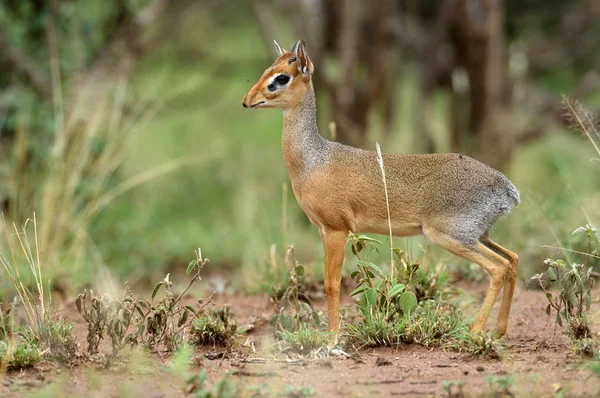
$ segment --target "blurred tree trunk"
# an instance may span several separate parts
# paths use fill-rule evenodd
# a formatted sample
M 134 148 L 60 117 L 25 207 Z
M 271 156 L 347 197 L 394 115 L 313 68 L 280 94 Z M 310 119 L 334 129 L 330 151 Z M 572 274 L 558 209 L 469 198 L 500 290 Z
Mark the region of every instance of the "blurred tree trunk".
M 332 118 L 336 125 L 336 139 L 341 142 L 356 146 L 365 146 L 370 113 L 377 102 L 384 101 L 384 113 L 385 123 L 390 126 L 393 119 L 391 107 L 394 102 L 393 83 L 390 79 L 390 71 L 388 59 L 390 52 L 388 35 L 390 0 L 374 0 L 370 2 L 364 2 L 360 0 L 324 0 L 312 2 L 297 0 L 281 0 L 276 2 L 288 16 L 297 36 L 307 42 L 307 50 L 315 66 L 314 82 L 317 88 L 325 88 L 332 104 Z M 335 75 L 326 75 L 324 68 L 324 61 L 328 54 L 340 62 Z M 262 9 L 271 5 L 267 0 L 253 0 L 253 7 Z M 260 25 L 271 24 L 265 18 L 256 18 Z M 268 32 L 269 28 L 263 25 L 260 32 Z M 265 45 L 272 46 L 270 38 Z
M 398 78 L 397 58 L 391 56 L 391 49 L 397 50 L 401 64 L 415 63 L 419 74 L 420 94 L 416 117 L 419 124 L 418 150 L 438 150 L 429 132 L 433 130 L 427 115 L 432 112 L 431 99 L 440 90 L 450 92 L 450 140 L 453 150 L 472 154 L 492 166 L 503 169 L 509 161 L 516 144 L 542 135 L 546 119 L 560 120 L 560 108 L 555 97 L 531 84 L 524 96 L 523 84 L 519 85 L 521 96 L 512 93 L 513 69 L 509 78 L 507 42 L 521 42 L 521 58 L 524 58 L 522 76 L 527 79 L 539 71 L 551 72 L 564 67 L 584 72 L 595 70 L 598 63 L 597 17 L 600 7 L 592 0 L 569 2 L 534 0 L 524 2 L 517 0 L 376 0 L 368 2 L 359 0 L 250 0 L 281 8 L 281 14 L 287 17 L 296 36 L 305 40 L 315 67 L 314 85 L 329 95 L 338 140 L 357 146 L 365 146 L 370 114 L 376 106 L 382 108 L 385 134 L 391 133 L 398 110 L 393 87 Z M 272 27 L 271 19 L 262 14 L 259 23 Z M 325 73 L 324 65 L 329 59 L 335 66 Z M 510 109 L 512 101 L 523 112 L 515 112 Z M 586 83 L 582 86 L 593 92 L 594 84 Z M 263 37 L 270 35 L 267 29 L 261 29 Z M 550 39 L 536 39 L 536 34 Z M 273 46 L 269 37 L 267 46 Z
M 457 56 L 457 62 L 466 69 L 469 83 L 469 122 L 467 126 L 453 128 L 452 141 L 456 150 L 459 145 L 464 152 L 464 146 L 459 135 L 465 127 L 475 139 L 475 153 L 481 160 L 495 168 L 502 169 L 509 161 L 514 145 L 513 135 L 508 123 L 502 123 L 506 105 L 503 96 L 505 85 L 505 63 L 503 36 L 503 22 L 501 0 L 455 0 L 454 14 L 449 27 L 451 39 Z M 461 120 L 456 115 L 454 121 Z M 454 112 L 459 111 L 455 107 Z
M 77 104 L 64 102 L 62 92 L 65 88 L 74 91 L 85 78 L 94 79 L 101 75 L 127 74 L 132 65 L 132 59 L 141 56 L 149 47 L 149 36 L 146 29 L 167 8 L 168 0 L 154 0 L 147 2 L 145 7 L 132 7 L 129 1 L 115 0 L 105 7 L 115 13 L 103 14 L 92 26 L 102 33 L 103 40 L 96 46 L 85 47 L 79 63 L 74 63 L 70 52 L 71 38 L 86 34 L 87 25 L 72 24 L 69 7 L 60 7 L 67 2 L 59 0 L 7 0 L 0 3 L 0 15 L 11 20 L 0 27 L 0 114 L 2 118 L 0 125 L 1 139 L 0 155 L 11 159 L 15 166 L 11 173 L 13 181 L 8 192 L 0 192 L 0 210 L 16 218 L 20 210 L 18 206 L 29 204 L 36 193 L 28 178 L 44 165 L 48 157 L 54 155 L 49 150 L 45 137 L 55 136 L 60 145 L 69 145 L 58 140 L 64 136 L 64 116 Z
M 329 84 L 333 105 L 333 118 L 336 124 L 338 141 L 356 146 L 365 146 L 368 127 L 368 120 L 370 112 L 377 101 L 386 97 L 389 102 L 393 101 L 393 82 L 389 81 L 387 61 L 389 53 L 386 37 L 388 16 L 388 0 L 375 0 L 369 3 L 370 7 L 366 9 L 363 3 L 357 0 L 348 0 L 341 3 L 341 14 L 340 29 L 338 37 L 338 50 L 341 64 L 340 81 Z M 357 77 L 357 70 L 366 69 L 366 76 L 362 78 Z

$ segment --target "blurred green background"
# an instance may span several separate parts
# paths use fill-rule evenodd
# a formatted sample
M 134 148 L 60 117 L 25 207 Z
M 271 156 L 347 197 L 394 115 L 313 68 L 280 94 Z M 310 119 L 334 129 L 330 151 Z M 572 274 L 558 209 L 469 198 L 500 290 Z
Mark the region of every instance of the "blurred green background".
M 317 280 L 322 273 L 322 249 L 318 233 L 301 211 L 291 191 L 280 148 L 281 110 L 247 111 L 240 106 L 242 97 L 274 59 L 272 38 L 289 49 L 301 37 L 315 65 L 321 135 L 372 150 L 377 140 L 385 152 L 408 153 L 462 151 L 502 170 L 521 191 L 522 204 L 492 230 L 493 239 L 521 255 L 520 279 L 527 279 L 553 251 L 543 245 L 583 247 L 582 238 L 569 236 L 574 229 L 588 222 L 597 225 L 600 217 L 600 165 L 590 160 L 598 156 L 588 139 L 570 128 L 562 115 L 561 94 L 572 95 L 592 110 L 600 106 L 600 5 L 592 0 L 556 1 L 528 0 L 363 1 L 303 0 L 176 1 L 146 0 L 6 0 L 0 3 L 0 197 L 9 230 L 12 221 L 21 226 L 35 211 L 43 259 L 56 282 L 66 281 L 69 290 L 109 278 L 145 285 L 169 272 L 182 272 L 198 247 L 212 261 L 208 273 L 218 275 L 232 289 L 253 292 L 265 290 L 285 276 L 281 259 L 288 243 L 296 245 L 296 258 L 307 265 Z M 427 250 L 423 237 L 395 239 L 396 246 L 411 248 L 414 258 Z M 435 262 L 463 265 L 461 260 L 434 249 Z M 342 101 L 343 93 L 352 93 L 352 101 Z

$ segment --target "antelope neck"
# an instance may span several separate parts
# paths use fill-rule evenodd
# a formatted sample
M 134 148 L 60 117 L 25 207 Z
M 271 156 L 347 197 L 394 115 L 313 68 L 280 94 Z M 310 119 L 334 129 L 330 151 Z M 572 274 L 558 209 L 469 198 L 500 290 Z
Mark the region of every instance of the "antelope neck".
M 289 173 L 292 180 L 296 179 L 303 180 L 307 174 L 325 162 L 327 157 L 328 147 L 327 142 L 319 133 L 316 114 L 316 103 L 314 90 L 311 82 L 309 87 L 304 96 L 295 107 L 284 110 L 284 115 L 282 141 L 283 156 Z

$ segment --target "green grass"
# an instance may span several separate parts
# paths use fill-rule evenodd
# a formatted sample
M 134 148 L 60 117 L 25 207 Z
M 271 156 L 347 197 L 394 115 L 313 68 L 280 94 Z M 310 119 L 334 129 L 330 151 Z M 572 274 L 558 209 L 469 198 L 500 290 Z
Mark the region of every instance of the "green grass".
M 41 351 L 39 345 L 21 339 L 16 342 L 9 342 L 0 340 L 0 369 L 6 369 L 15 370 L 30 367 L 42 360 Z
M 77 351 L 77 345 L 73 332 L 74 325 L 56 317 L 53 311 L 50 284 L 45 262 L 46 257 L 42 257 L 43 249 L 40 244 L 37 220 L 35 216 L 19 228 L 13 222 L 12 231 L 3 217 L 4 238 L 0 243 L 0 272 L 5 275 L 3 279 L 11 283 L 11 290 L 16 292 L 15 308 L 19 304 L 25 315 L 23 322 L 17 325 L 14 311 L 8 311 L 0 317 L 1 326 L 0 337 L 4 340 L 6 360 L 10 366 L 22 367 L 24 363 L 28 365 L 42 358 L 55 360 L 66 364 L 75 358 Z M 17 338 L 16 343 L 8 344 L 8 342 Z
M 76 357 L 77 351 L 77 342 L 73 332 L 75 323 L 70 323 L 61 319 L 57 320 L 49 318 L 37 329 L 27 326 L 22 327 L 20 332 L 21 338 L 26 344 L 32 347 L 38 347 L 44 358 L 53 359 L 63 363 L 68 363 Z
M 497 358 L 500 354 L 498 345 L 489 336 L 484 333 L 475 334 L 471 332 L 471 322 L 462 313 L 456 304 L 447 301 L 437 300 L 428 300 L 419 306 L 408 323 L 405 334 L 416 343 L 428 347 L 437 347 L 454 351 L 465 352 L 475 355 L 482 355 Z
M 286 353 L 293 353 L 303 355 L 309 355 L 317 351 L 326 349 L 331 336 L 329 332 L 324 332 L 310 328 L 311 327 L 302 326 L 298 330 L 292 331 L 277 331 L 276 334 L 278 339 L 277 350 L 278 351 Z
M 404 332 L 406 327 L 405 322 L 389 322 L 382 313 L 377 312 L 363 321 L 355 322 L 351 321 L 346 324 L 347 331 L 343 334 L 345 340 L 350 346 L 361 347 L 396 346 L 401 344 L 405 338 Z
M 236 342 L 236 337 L 239 337 L 237 322 L 234 321 L 228 307 L 219 311 L 215 311 L 198 315 L 192 322 L 192 327 L 190 332 L 194 345 L 212 345 L 233 346 Z
M 500 354 L 500 348 L 494 340 L 484 333 L 474 334 L 470 331 L 471 323 L 462 313 L 458 306 L 447 299 L 438 298 L 437 300 L 428 300 L 421 302 L 413 313 L 406 317 L 400 322 L 389 322 L 378 312 L 367 318 L 350 320 L 346 322 L 343 337 L 346 343 L 354 348 L 363 347 L 394 346 L 402 344 L 417 344 L 427 347 L 432 347 L 494 358 L 498 358 Z

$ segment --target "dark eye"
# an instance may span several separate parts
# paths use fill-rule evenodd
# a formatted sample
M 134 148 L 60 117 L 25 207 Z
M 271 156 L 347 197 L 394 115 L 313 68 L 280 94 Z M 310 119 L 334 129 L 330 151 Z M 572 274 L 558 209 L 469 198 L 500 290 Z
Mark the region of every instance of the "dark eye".
M 290 78 L 288 75 L 280 75 L 275 78 L 275 80 L 276 82 L 281 85 L 285 85 L 289 82 Z

